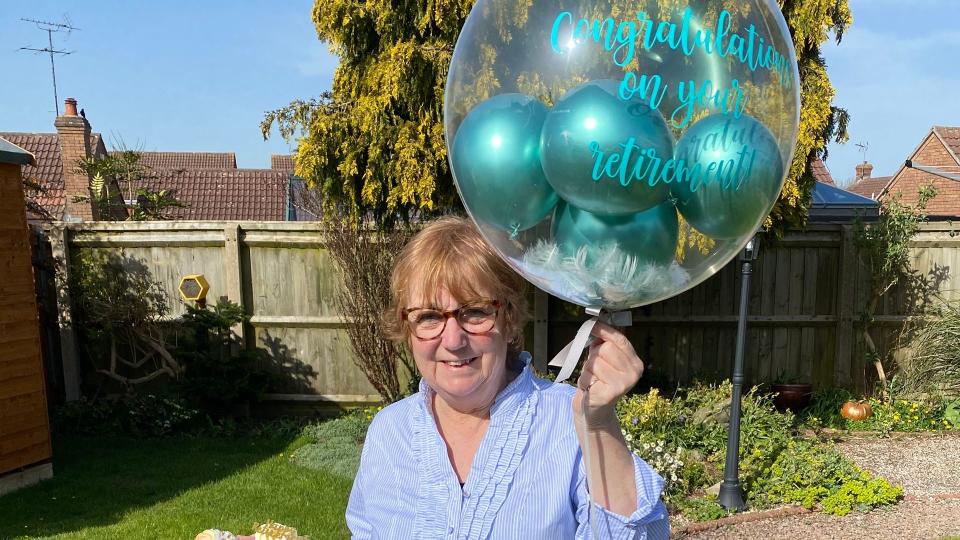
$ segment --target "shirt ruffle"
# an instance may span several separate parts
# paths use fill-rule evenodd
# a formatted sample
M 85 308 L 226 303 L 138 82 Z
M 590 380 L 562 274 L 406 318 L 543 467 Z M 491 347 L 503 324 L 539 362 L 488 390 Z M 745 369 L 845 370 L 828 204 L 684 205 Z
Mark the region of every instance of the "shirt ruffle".
M 499 393 L 491 409 L 491 417 L 487 432 L 474 460 L 465 489 L 470 489 L 470 496 L 464 498 L 460 522 L 460 536 L 470 538 L 487 538 L 495 517 L 506 499 L 510 486 L 528 443 L 530 428 L 536 411 L 539 395 L 534 389 L 532 372 L 528 367 L 531 358 L 525 354 L 520 356 L 526 365 L 522 372 Z M 449 499 L 451 487 L 445 480 L 444 470 L 450 467 L 445 444 L 437 429 L 430 405 L 434 392 L 421 381 L 421 399 L 418 404 L 421 410 L 414 420 L 414 448 L 417 456 L 420 481 L 417 497 L 414 538 L 444 537 L 449 531 L 444 512 L 438 512 L 438 507 Z

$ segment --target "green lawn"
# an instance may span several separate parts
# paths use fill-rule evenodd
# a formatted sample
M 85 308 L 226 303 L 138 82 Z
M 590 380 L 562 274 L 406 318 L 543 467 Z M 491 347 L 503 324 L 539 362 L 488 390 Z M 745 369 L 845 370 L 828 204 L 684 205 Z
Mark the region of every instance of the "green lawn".
M 192 540 L 204 528 L 217 527 L 241 534 L 250 534 L 252 522 L 270 519 L 299 528 L 300 533 L 316 539 L 348 537 L 344 515 L 351 479 L 290 464 L 289 451 L 301 443 L 290 438 L 241 440 L 198 437 L 182 437 L 160 440 L 139 440 L 127 437 L 103 438 L 61 437 L 54 441 L 54 479 L 0 498 L 0 539 L 178 539 Z

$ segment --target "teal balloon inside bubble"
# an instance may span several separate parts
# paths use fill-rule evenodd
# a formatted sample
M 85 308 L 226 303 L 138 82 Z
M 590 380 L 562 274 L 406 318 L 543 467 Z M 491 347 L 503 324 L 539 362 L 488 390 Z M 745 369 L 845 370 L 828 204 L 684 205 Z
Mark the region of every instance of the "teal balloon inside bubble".
M 645 211 L 623 216 L 608 216 L 598 215 L 562 202 L 557 208 L 553 223 L 553 234 L 555 241 L 569 258 L 580 258 L 587 268 L 596 268 L 605 265 L 610 257 L 619 258 L 621 264 L 667 267 L 674 259 L 678 237 L 678 219 L 675 207 L 668 201 Z
M 483 102 L 470 111 L 459 128 L 454 139 L 451 161 L 460 194 L 473 218 L 490 224 L 514 235 L 535 225 L 549 215 L 558 201 L 558 197 L 544 176 L 540 160 L 540 134 L 547 111 L 546 106 L 532 97 L 516 93 L 498 95 Z
M 663 116 L 638 98 L 620 99 L 617 83 L 611 80 L 590 81 L 567 92 L 550 111 L 544 123 L 541 141 L 543 167 L 549 182 L 562 198 L 581 209 L 601 215 L 628 215 L 652 208 L 666 199 L 670 189 L 661 176 L 658 164 L 670 159 L 673 152 L 673 139 Z
M 800 113 L 800 84 L 792 38 L 777 2 L 768 0 L 680 1 L 644 0 L 476 0 L 456 42 L 444 90 L 443 120 L 450 167 L 465 206 L 488 242 L 515 270 L 536 286 L 568 302 L 611 310 L 626 309 L 667 299 L 703 282 L 737 256 L 774 205 L 795 150 Z M 749 150 L 706 143 L 720 136 L 725 128 L 749 136 Z M 494 125 L 524 141 L 497 152 L 491 130 Z M 686 177 L 688 164 L 717 179 L 694 185 Z M 537 136 L 531 129 L 541 120 Z
M 684 134 L 678 142 L 675 157 L 677 173 L 671 187 L 679 211 L 690 224 L 706 236 L 716 239 L 734 239 L 752 235 L 758 228 L 779 195 L 784 175 L 784 167 L 777 142 L 768 129 L 755 119 L 745 114 L 738 118 L 722 115 L 712 115 L 697 121 Z

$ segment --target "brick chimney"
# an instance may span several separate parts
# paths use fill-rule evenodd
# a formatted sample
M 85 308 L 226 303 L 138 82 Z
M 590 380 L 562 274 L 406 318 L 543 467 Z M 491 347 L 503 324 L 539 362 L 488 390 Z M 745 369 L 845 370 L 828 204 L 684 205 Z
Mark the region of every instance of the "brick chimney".
M 870 178 L 873 169 L 873 165 L 865 161 L 863 163 L 858 165 L 855 167 L 856 173 L 856 180 L 858 181 L 866 178 Z
M 55 126 L 58 132 L 61 149 L 64 184 L 64 221 L 89 221 L 95 219 L 95 210 L 90 191 L 91 178 L 77 169 L 78 160 L 91 157 L 91 126 L 85 119 L 77 115 L 77 101 L 73 98 L 66 98 L 64 114 L 55 119 Z M 74 202 L 74 197 L 86 197 L 86 202 Z

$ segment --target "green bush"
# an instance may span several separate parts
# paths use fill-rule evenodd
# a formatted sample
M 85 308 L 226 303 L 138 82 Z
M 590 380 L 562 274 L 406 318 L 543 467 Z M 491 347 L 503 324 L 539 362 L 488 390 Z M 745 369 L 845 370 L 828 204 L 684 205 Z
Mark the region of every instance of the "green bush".
M 749 486 L 749 497 L 765 505 L 784 502 L 795 503 L 811 508 L 819 504 L 825 512 L 837 515 L 844 515 L 855 509 L 864 511 L 874 507 L 893 503 L 902 496 L 902 488 L 893 486 L 885 479 L 875 478 L 846 459 L 830 445 L 803 439 L 788 443 L 786 451 L 780 453 L 766 471 L 765 475 L 756 478 Z
M 930 400 L 951 401 L 960 398 L 960 326 L 960 303 L 950 302 L 939 305 L 928 317 L 917 318 L 914 330 L 910 335 L 910 354 L 899 362 L 897 372 L 891 383 L 891 391 L 895 391 L 903 397 L 918 400 Z
M 59 432 L 88 435 L 127 434 L 145 437 L 163 437 L 187 431 L 193 428 L 201 417 L 200 412 L 184 401 L 173 396 L 143 395 L 130 394 L 119 398 L 95 400 L 82 399 L 65 404 L 54 412 L 54 426 Z
M 180 343 L 175 352 L 175 357 L 184 365 L 184 373 L 176 387 L 185 398 L 214 419 L 247 414 L 246 408 L 260 400 L 270 384 L 272 376 L 261 367 L 262 351 L 246 349 L 232 330 L 233 325 L 246 323 L 249 318 L 238 304 L 222 299 L 215 305 L 208 308 L 187 307 L 187 312 L 182 318 Z
M 706 521 L 719 519 L 727 516 L 730 513 L 725 509 L 712 497 L 702 497 L 695 496 L 679 500 L 674 508 L 679 511 L 686 517 L 694 521 Z
M 860 431 L 875 431 L 883 433 L 887 433 L 895 431 L 901 432 L 937 431 L 951 428 L 952 424 L 943 417 L 947 404 L 940 402 L 926 403 L 901 399 L 890 402 L 883 402 L 873 398 L 868 400 L 874 414 L 869 418 L 862 421 L 845 420 L 848 429 Z
M 817 427 L 827 427 L 839 429 L 845 429 L 845 420 L 840 414 L 842 403 L 856 399 L 853 393 L 848 390 L 840 388 L 823 388 L 815 391 L 811 397 L 810 405 L 799 415 L 804 422 L 811 422 Z
M 797 422 L 793 415 L 776 411 L 769 396 L 754 388 L 744 393 L 741 414 L 740 477 L 750 507 L 760 508 L 783 503 L 796 503 L 841 515 L 853 509 L 866 509 L 895 501 L 903 492 L 882 479 L 871 478 L 827 444 L 800 438 L 796 429 Z M 657 470 L 666 481 L 664 498 L 668 505 L 693 520 L 714 519 L 723 513 L 715 503 L 703 498 L 704 489 L 720 480 L 725 459 L 731 385 L 726 383 L 716 386 L 695 384 L 672 399 L 663 398 L 656 389 L 624 399 L 619 405 L 618 414 L 629 447 Z
M 363 442 L 373 416 L 380 408 L 368 408 L 351 412 L 338 418 L 307 426 L 302 433 L 304 444 L 294 451 L 290 458 L 292 462 L 311 469 L 322 470 L 347 478 L 354 477 L 358 469 Z

